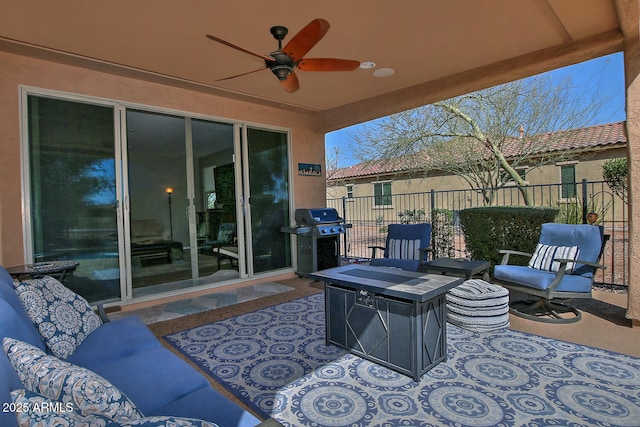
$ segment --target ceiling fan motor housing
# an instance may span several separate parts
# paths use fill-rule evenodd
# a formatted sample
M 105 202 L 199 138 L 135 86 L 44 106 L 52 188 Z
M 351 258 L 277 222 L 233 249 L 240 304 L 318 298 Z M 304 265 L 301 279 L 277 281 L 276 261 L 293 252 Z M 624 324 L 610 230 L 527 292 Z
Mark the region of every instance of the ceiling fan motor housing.
M 269 54 L 274 58 L 274 61 L 265 61 L 266 67 L 268 67 L 279 80 L 285 80 L 293 70 L 296 64 L 291 57 L 281 51 L 276 51 Z

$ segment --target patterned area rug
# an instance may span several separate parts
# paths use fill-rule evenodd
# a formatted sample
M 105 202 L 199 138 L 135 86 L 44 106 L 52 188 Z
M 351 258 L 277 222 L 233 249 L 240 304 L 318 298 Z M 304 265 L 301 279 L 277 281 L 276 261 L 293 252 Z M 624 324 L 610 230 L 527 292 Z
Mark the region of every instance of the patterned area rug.
M 640 426 L 640 359 L 612 352 L 506 329 L 496 332 L 476 333 L 448 324 L 448 359 L 424 375 L 417 384 L 410 378 L 325 344 L 323 293 L 165 336 L 167 341 L 265 418 L 270 416 L 287 426 L 499 426 Z

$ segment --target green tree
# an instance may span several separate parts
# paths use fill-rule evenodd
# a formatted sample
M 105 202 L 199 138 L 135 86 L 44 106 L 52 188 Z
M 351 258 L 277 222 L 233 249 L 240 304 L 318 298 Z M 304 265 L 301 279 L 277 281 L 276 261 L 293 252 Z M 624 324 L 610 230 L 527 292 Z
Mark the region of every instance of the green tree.
M 602 176 L 612 191 L 622 199 L 626 204 L 628 195 L 627 190 L 628 179 L 627 158 L 618 158 L 616 159 L 612 159 L 605 162 L 602 167 Z
M 556 84 L 545 74 L 508 83 L 392 115 L 362 127 L 354 136 L 353 152 L 360 161 L 380 160 L 400 165 L 412 159 L 425 174 L 436 171 L 458 175 L 467 181 L 472 188 L 483 188 L 484 203 L 490 204 L 493 200 L 495 189 L 513 181 L 518 185 L 526 203 L 532 204 L 525 180 L 518 172 L 519 167 L 526 166 L 529 170 L 574 156 L 577 151 L 554 150 L 559 138 L 566 138 L 566 133 L 558 130 L 579 129 L 593 122 L 602 109 L 603 101 L 593 90 L 575 91 L 570 78 Z

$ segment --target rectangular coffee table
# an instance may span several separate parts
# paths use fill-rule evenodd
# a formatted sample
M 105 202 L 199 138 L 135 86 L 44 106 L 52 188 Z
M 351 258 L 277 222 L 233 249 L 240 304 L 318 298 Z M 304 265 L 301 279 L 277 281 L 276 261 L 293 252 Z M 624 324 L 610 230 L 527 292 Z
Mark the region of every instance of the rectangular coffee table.
M 310 278 L 325 282 L 326 332 L 327 345 L 334 344 L 364 358 L 410 376 L 416 381 L 426 372 L 446 358 L 446 292 L 464 281 L 462 278 L 411 272 L 395 269 L 354 264 L 319 271 L 309 274 Z

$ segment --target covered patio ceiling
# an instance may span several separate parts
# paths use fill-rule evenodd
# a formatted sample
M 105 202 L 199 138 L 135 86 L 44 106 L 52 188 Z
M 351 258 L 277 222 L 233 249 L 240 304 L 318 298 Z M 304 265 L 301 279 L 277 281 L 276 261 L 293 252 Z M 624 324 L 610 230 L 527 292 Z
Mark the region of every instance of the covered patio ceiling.
M 16 0 L 2 0 L 3 12 L 0 16 L 0 50 L 42 58 L 194 89 L 288 109 L 309 112 L 319 130 L 329 131 L 420 105 L 622 50 L 625 32 L 638 30 L 637 4 L 627 0 L 446 0 L 384 0 L 348 1 L 250 0 L 236 1 L 114 0 L 106 2 Z M 257 53 L 268 54 L 277 49 L 277 42 L 269 32 L 270 26 L 281 25 L 289 28 L 284 44 L 314 18 L 325 18 L 332 28 L 305 56 L 342 58 L 375 63 L 375 68 L 345 72 L 313 72 L 297 70 L 301 89 L 287 94 L 269 69 L 228 80 L 219 79 L 264 67 L 264 60 L 207 39 L 205 35 L 210 34 Z M 392 68 L 394 74 L 377 78 L 375 71 Z

